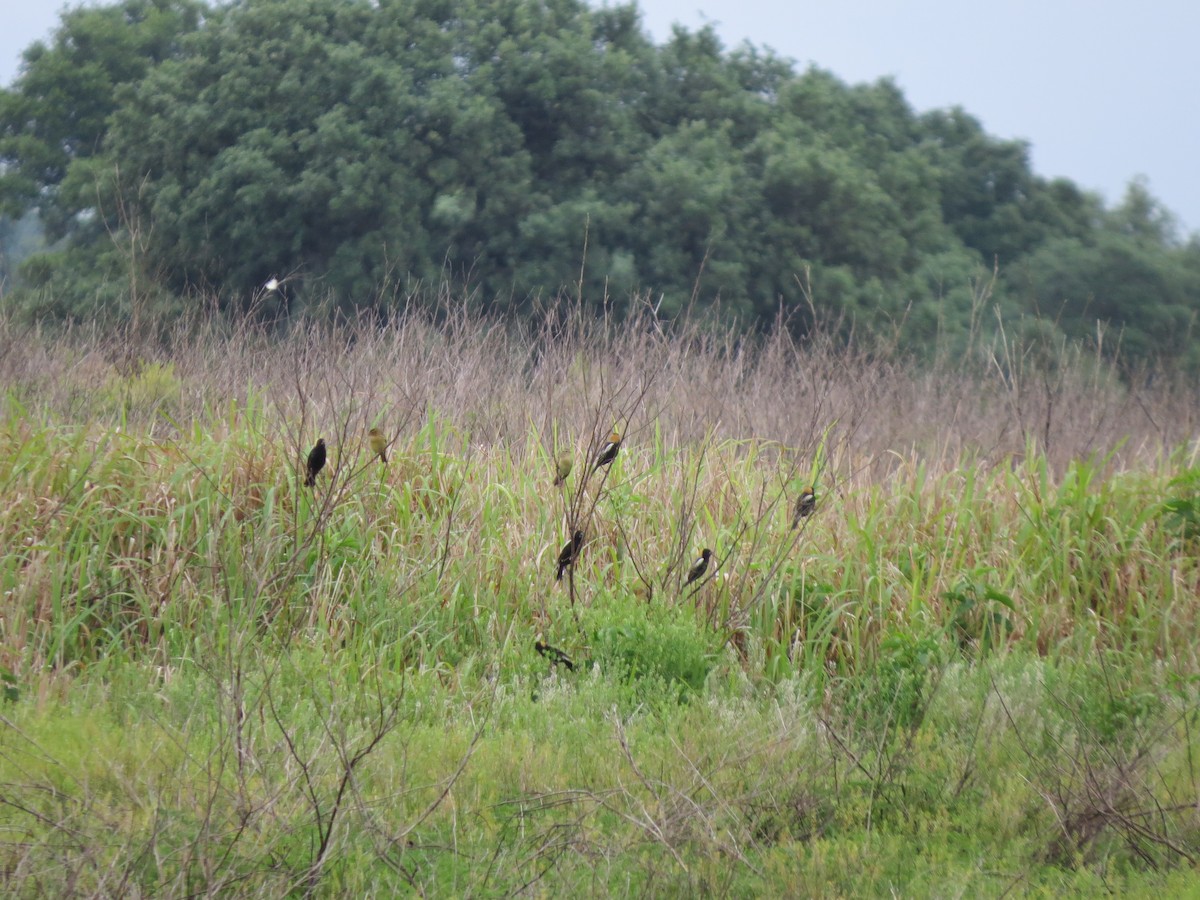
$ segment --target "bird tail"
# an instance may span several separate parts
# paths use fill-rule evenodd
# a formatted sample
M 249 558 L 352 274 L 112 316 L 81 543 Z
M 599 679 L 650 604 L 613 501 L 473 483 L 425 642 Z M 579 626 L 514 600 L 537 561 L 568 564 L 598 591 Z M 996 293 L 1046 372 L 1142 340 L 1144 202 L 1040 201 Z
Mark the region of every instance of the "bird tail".
M 309 473 L 306 477 L 304 482 L 305 486 L 311 487 L 315 487 L 315 475 Z

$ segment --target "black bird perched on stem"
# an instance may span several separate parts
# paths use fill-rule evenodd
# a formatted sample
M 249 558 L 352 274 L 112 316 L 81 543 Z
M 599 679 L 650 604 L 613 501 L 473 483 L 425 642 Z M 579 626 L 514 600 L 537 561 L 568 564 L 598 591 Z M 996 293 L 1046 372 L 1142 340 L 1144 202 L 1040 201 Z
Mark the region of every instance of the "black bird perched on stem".
M 713 551 L 708 548 L 704 548 L 689 570 L 685 583 L 685 587 L 689 585 L 703 576 L 707 570 L 711 556 Z
M 812 487 L 806 487 L 801 493 L 797 502 L 791 527 L 794 529 L 798 527 L 801 519 L 805 518 L 814 512 L 816 500 L 814 491 Z
M 608 440 L 600 452 L 593 469 L 593 473 L 603 466 L 611 464 L 615 459 L 621 446 L 622 438 L 618 429 L 614 428 L 610 435 Z
M 573 565 L 577 559 L 584 541 L 584 534 L 582 530 L 575 530 L 571 540 L 564 545 L 558 557 L 556 579 L 561 581 L 563 573 L 567 567 Z
M 540 636 L 535 640 L 534 648 L 539 654 L 549 659 L 552 664 L 561 664 L 569 671 L 574 671 L 574 664 L 570 658 L 563 651 L 544 642 Z
M 327 453 L 324 439 L 318 439 L 315 445 L 308 454 L 306 465 L 306 473 L 305 485 L 311 487 L 315 486 L 317 474 L 321 471 L 326 462 Z

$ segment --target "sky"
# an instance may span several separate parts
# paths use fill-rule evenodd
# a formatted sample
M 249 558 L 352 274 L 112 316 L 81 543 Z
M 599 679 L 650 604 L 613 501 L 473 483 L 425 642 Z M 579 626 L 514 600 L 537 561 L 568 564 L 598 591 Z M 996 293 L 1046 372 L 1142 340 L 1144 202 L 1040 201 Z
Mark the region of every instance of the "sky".
M 1152 193 L 1174 214 L 1185 232 L 1200 231 L 1200 116 L 1196 116 L 1200 87 L 1200 3 L 1177 0 L 1009 0 L 988 4 L 953 0 L 640 0 L 644 26 L 658 43 L 666 39 L 675 22 L 693 30 L 711 23 L 729 49 L 746 41 L 794 61 L 801 69 L 814 64 L 853 84 L 891 76 L 917 111 L 960 105 L 996 137 L 1028 140 L 1034 170 L 1045 177 L 1067 177 L 1115 205 L 1132 178 L 1145 177 Z M 0 0 L 0 83 L 9 84 L 18 72 L 21 51 L 35 40 L 48 38 L 65 4 L 57 0 Z

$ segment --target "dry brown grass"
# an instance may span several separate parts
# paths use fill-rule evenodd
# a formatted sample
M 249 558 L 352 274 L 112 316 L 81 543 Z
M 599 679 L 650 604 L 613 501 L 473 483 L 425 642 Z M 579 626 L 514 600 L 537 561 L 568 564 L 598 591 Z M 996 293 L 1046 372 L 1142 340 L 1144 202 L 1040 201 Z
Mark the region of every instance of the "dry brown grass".
M 912 459 L 925 462 L 934 474 L 966 461 L 1003 466 L 1036 450 L 1059 472 L 1073 458 L 1106 457 L 1116 470 L 1137 466 L 1192 438 L 1200 417 L 1191 383 L 1179 378 L 1120 377 L 1116 367 L 1075 348 L 1061 348 L 1048 370 L 1034 367 L 1035 354 L 997 338 L 956 360 L 922 365 L 892 347 L 848 347 L 820 334 L 799 342 L 782 329 L 767 337 L 749 337 L 696 322 L 661 322 L 645 307 L 623 320 L 590 317 L 565 301 L 539 324 L 501 325 L 462 311 L 404 314 L 387 323 L 295 324 L 285 335 L 250 326 L 182 326 L 159 343 L 138 343 L 94 329 L 77 329 L 51 336 L 0 320 L 0 376 L 12 399 L 69 420 L 148 419 L 157 431 L 186 428 L 264 396 L 299 453 L 306 450 L 316 432 L 340 422 L 356 434 L 377 419 L 399 434 L 435 414 L 477 446 L 502 445 L 520 460 L 532 424 L 550 452 L 555 434 L 583 446 L 601 439 L 615 421 L 628 422 L 627 442 L 647 444 L 657 437 L 667 449 L 713 440 L 751 440 L 804 456 L 821 442 L 844 478 L 859 474 L 876 481 Z M 151 363 L 170 364 L 181 389 L 158 406 L 143 397 L 121 398 L 113 373 L 135 379 Z M 363 421 L 344 421 L 349 408 Z

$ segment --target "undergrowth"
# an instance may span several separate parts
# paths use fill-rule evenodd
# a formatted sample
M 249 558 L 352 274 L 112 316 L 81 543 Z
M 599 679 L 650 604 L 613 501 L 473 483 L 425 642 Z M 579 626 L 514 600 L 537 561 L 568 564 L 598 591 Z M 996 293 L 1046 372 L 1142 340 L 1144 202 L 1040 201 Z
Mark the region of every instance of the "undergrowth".
M 1197 723 L 1197 466 L 1187 429 L 1196 414 L 1187 395 L 1164 381 L 1151 392 L 1082 362 L 1037 382 L 1006 346 L 952 370 L 920 371 L 890 356 L 773 339 L 754 345 L 695 328 L 577 319 L 548 333 L 511 333 L 465 317 L 435 324 L 416 317 L 386 326 L 198 335 L 133 349 L 89 336 L 22 336 L 0 359 L 7 385 L 0 428 L 0 688 L 0 881 L 10 893 L 54 895 L 660 893 L 805 895 L 1155 892 L 1179 890 L 1200 855 L 1193 737 Z M 305 454 L 320 436 L 330 455 L 313 488 L 303 486 Z M 560 550 L 576 529 L 585 535 L 578 558 L 555 580 Z M 714 551 L 707 571 L 689 585 L 687 571 L 701 547 Z M 610 466 L 596 460 L 614 426 L 623 444 Z M 388 437 L 386 466 L 367 447 L 372 425 Z M 566 450 L 574 461 L 564 485 L 554 486 L 555 459 Z M 794 518 L 801 488 L 814 486 L 814 513 Z

